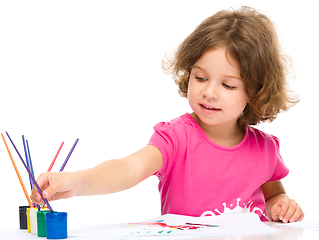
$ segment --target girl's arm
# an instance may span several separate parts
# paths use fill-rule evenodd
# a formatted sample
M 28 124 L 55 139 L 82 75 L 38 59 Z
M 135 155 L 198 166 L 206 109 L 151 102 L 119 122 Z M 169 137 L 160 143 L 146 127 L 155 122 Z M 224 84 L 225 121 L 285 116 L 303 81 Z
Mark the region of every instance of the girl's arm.
M 273 221 L 281 221 L 284 223 L 301 221 L 304 217 L 304 214 L 301 208 L 295 201 L 291 199 L 286 195 L 285 190 L 280 180 L 274 182 L 267 182 L 262 185 L 262 190 L 264 194 L 266 203 L 266 212 L 268 217 Z
M 49 200 L 56 200 L 76 196 L 95 195 L 112 193 L 127 189 L 134 186 L 158 171 L 161 167 L 163 163 L 162 155 L 158 149 L 152 145 L 148 145 L 135 153 L 122 159 L 110 160 L 104 162 L 90 169 L 83 170 L 76 172 L 72 172 L 44 173 L 36 180 L 43 192 L 43 196 Z M 35 187 L 34 187 L 30 198 L 37 204 L 43 204 L 43 200 Z

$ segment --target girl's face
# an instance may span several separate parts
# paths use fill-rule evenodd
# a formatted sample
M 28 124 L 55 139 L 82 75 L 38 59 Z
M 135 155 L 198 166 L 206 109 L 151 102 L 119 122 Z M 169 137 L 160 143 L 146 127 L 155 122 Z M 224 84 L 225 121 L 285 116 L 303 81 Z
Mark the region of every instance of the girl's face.
M 225 48 L 218 48 L 205 52 L 194 65 L 191 70 L 188 89 L 188 100 L 191 107 L 202 123 L 210 125 L 216 125 L 233 127 L 237 125 L 237 120 L 247 104 L 249 100 L 248 96 L 246 95 L 245 88 L 243 81 L 241 80 L 239 68 L 237 62 L 230 58 L 227 60 Z

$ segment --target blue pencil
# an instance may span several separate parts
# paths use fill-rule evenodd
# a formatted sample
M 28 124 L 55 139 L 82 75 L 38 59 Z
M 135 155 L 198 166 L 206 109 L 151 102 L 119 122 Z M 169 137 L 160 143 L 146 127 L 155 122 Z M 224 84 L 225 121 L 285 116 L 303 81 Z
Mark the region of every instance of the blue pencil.
M 30 150 L 29 147 L 28 140 L 26 140 L 27 149 L 29 162 L 30 166 L 29 166 L 33 177 L 35 180 L 35 175 L 34 173 L 33 166 L 31 158 Z M 40 205 L 37 204 L 38 211 L 41 211 Z M 33 188 L 33 184 L 31 187 L 31 191 Z
M 30 167 L 31 172 L 33 177 L 35 178 L 34 169 L 33 171 L 33 166 L 31 158 L 31 156 L 29 148 L 28 140 L 26 140 L 27 150 L 28 152 L 28 156 Z
M 22 135 L 22 137 L 24 149 L 26 160 L 27 168 L 28 166 L 29 170 L 31 170 L 30 165 L 30 164 L 27 152 L 25 141 L 24 135 Z M 30 187 L 31 185 L 31 190 L 33 189 L 33 185 L 31 177 L 29 175 Z

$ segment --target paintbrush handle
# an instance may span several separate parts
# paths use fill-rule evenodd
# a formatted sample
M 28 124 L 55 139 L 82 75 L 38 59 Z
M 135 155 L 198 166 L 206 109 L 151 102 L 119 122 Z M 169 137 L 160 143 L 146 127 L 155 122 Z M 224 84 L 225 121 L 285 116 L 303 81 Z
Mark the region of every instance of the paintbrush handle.
M 61 173 L 63 171 L 72 153 L 75 147 L 79 140 L 79 138 L 77 138 L 75 142 L 68 155 L 61 168 L 60 171 Z
M 55 156 L 48 169 L 47 172 L 50 172 L 57 158 L 62 147 L 64 143 L 63 141 L 58 150 L 58 151 Z

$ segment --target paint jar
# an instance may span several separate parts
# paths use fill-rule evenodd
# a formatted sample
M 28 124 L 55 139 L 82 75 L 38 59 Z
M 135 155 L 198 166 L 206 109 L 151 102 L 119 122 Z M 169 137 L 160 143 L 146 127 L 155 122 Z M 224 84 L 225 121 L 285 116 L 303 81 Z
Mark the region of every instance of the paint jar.
M 46 213 L 48 213 L 51 211 L 47 210 L 45 211 L 38 211 L 37 214 L 37 231 L 38 237 L 46 237 L 46 221 L 45 217 Z
M 27 220 L 27 208 L 29 208 L 29 206 L 19 206 L 19 222 L 20 228 L 21 230 L 25 230 L 28 229 Z
M 30 210 L 30 214 L 31 230 L 31 234 L 36 235 L 37 235 L 37 213 L 38 209 L 36 208 L 31 208 Z
M 30 209 L 32 208 L 27 208 L 27 221 L 28 229 L 28 233 L 31 233 L 31 224 L 30 213 Z
M 47 239 L 66 239 L 67 237 L 67 213 L 65 212 L 57 212 L 51 213 L 51 212 L 46 214 L 46 231 Z

